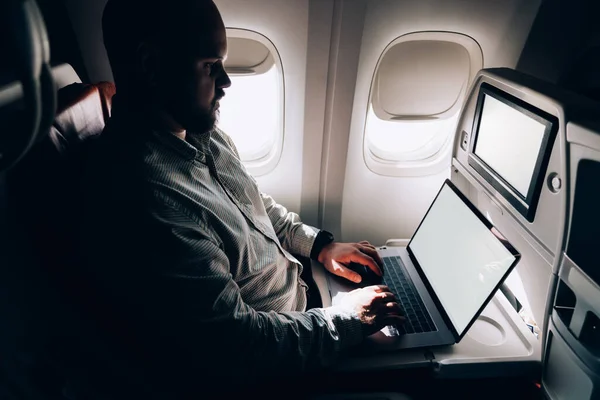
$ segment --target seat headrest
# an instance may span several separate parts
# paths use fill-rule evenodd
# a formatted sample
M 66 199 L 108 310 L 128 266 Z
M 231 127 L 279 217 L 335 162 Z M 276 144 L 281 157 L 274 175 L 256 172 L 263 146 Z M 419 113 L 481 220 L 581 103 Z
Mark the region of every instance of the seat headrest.
M 100 135 L 111 114 L 112 98 L 116 91 L 114 84 L 107 82 L 102 82 L 97 84 L 88 84 L 74 83 L 65 87 L 58 92 L 58 104 L 57 115 L 49 133 L 49 138 L 59 152 L 63 154 L 71 148 L 76 147 L 88 138 Z

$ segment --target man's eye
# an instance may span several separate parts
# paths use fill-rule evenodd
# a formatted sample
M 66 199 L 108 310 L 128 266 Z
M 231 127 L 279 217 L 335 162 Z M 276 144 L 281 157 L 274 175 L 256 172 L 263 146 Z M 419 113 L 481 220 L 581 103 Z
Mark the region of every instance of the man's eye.
M 215 63 L 205 63 L 204 65 L 204 69 L 205 69 L 210 72 L 211 72 Z
M 210 76 L 214 76 L 218 75 L 223 68 L 222 62 L 221 61 L 217 61 L 215 62 L 206 62 L 202 63 L 202 67 L 206 74 Z

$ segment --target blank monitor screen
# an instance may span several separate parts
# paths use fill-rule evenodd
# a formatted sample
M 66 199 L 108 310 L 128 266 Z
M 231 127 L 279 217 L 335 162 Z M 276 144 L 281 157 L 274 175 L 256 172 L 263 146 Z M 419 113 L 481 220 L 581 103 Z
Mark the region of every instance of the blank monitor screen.
M 479 314 L 520 257 L 517 252 L 481 214 L 477 209 L 473 206 L 449 183 L 445 183 L 414 235 L 408 247 L 409 252 L 415 260 L 420 272 L 424 276 L 453 325 L 460 337 Z
M 500 175 L 525 198 L 528 192 L 537 159 L 544 136 L 546 126 L 538 121 L 533 119 L 489 95 L 485 95 L 483 108 L 479 127 L 475 152 L 484 162 Z M 513 156 L 506 157 L 509 153 Z
M 482 84 L 478 100 L 474 130 L 475 134 L 469 163 L 517 209 L 524 216 L 532 222 L 551 147 L 548 146 L 550 134 L 555 131 L 554 117 L 488 85 Z

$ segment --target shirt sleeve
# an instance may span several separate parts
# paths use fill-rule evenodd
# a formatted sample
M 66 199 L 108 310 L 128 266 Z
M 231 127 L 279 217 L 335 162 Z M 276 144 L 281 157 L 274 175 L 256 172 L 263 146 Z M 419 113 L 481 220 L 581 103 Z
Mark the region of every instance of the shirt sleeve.
M 319 230 L 302 222 L 298 214 L 289 211 L 283 206 L 277 203 L 271 196 L 261 193 L 261 197 L 267 213 L 282 247 L 291 253 L 306 257 L 310 256 L 311 250 Z
M 305 257 L 309 257 L 312 249 L 313 244 L 319 230 L 309 225 L 303 224 L 298 214 L 289 211 L 283 206 L 277 203 L 273 198 L 261 192 L 261 197 L 267 213 L 274 228 L 276 234 L 283 248 L 291 253 Z M 237 158 L 239 159 L 239 153 L 232 139 L 224 132 L 217 128 L 216 130 L 223 138 Z M 249 173 L 248 175 L 253 181 L 257 185 L 256 181 Z
M 251 376 L 269 374 L 296 372 L 328 366 L 337 358 L 341 351 L 362 341 L 362 326 L 356 314 L 351 310 L 339 308 L 312 309 L 305 312 L 269 312 L 257 311 L 243 301 L 238 286 L 232 277 L 225 247 L 210 229 L 193 220 L 192 216 L 170 204 L 160 204 L 151 211 L 152 222 L 145 231 L 144 236 L 150 238 L 144 258 L 144 269 L 152 276 L 144 278 L 143 282 L 149 282 L 151 289 L 147 292 L 152 296 L 143 301 L 165 337 L 176 343 L 181 343 L 191 356 L 196 357 L 210 365 L 213 371 L 227 371 L 233 364 L 238 372 Z

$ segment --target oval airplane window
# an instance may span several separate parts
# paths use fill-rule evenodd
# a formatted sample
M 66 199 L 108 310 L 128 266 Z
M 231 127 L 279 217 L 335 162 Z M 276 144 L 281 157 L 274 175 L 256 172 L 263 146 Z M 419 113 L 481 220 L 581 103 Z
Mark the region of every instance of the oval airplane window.
M 365 126 L 364 147 L 365 163 L 374 173 L 391 176 L 419 176 L 437 173 L 449 166 L 447 157 L 465 95 L 476 74 L 483 67 L 483 58 L 480 46 L 471 38 L 462 34 L 447 32 L 416 32 L 399 37 L 390 43 L 383 52 L 376 67 L 372 82 Z
M 226 96 L 221 100 L 220 114 L 218 126 L 231 137 L 236 145 L 241 159 L 252 175 L 265 174 L 274 168 L 279 158 L 283 141 L 284 119 L 284 88 L 283 73 L 279 56 L 273 44 L 264 36 L 252 31 L 227 28 L 228 44 L 228 56 L 225 62 L 225 68 L 232 82 L 231 87 L 225 89 Z

